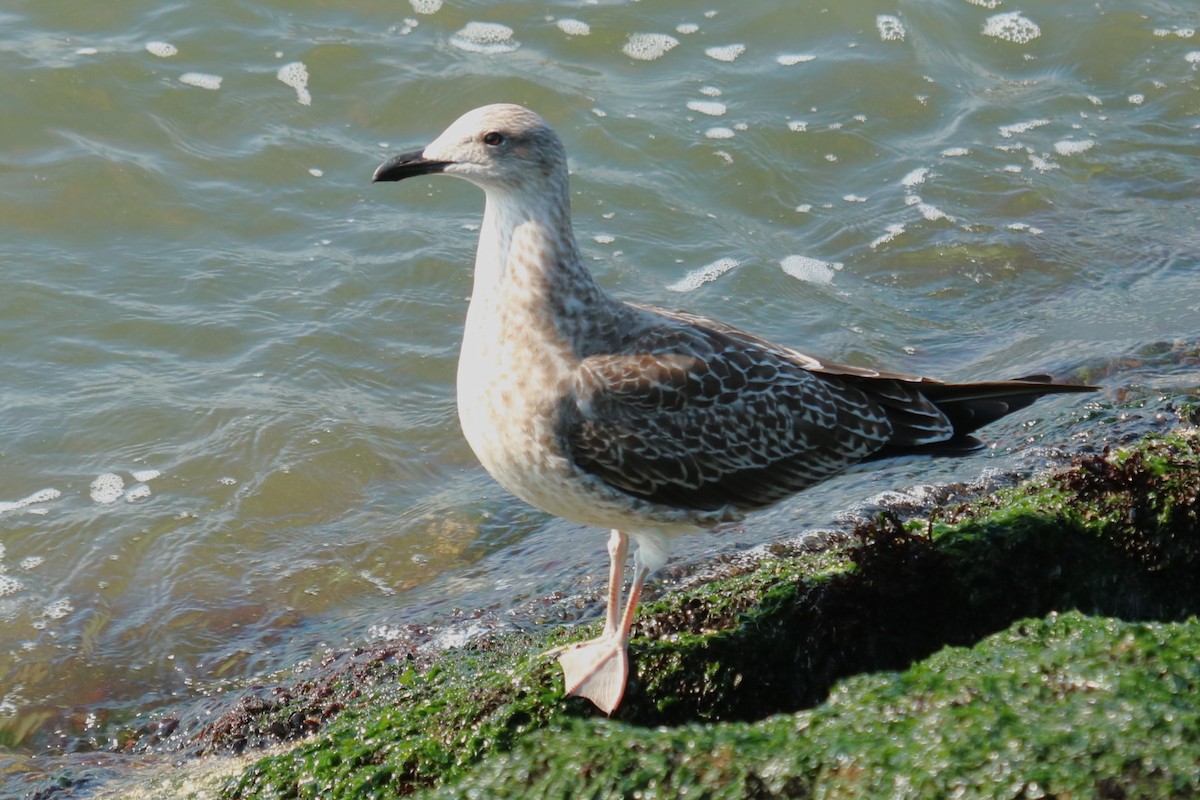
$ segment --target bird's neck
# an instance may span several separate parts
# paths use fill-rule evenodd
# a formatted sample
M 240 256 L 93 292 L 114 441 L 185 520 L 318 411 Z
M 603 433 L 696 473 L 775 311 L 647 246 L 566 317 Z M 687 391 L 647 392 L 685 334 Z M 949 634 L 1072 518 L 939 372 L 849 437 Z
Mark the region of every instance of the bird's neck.
M 583 264 L 574 237 L 570 219 L 569 201 L 565 191 L 540 194 L 536 203 L 527 196 L 517 198 L 488 192 L 475 267 L 474 283 L 468 322 L 478 321 L 477 330 L 489 330 L 489 335 L 501 338 L 516 334 L 511 328 L 519 320 L 527 326 L 530 320 L 546 326 L 545 335 L 567 341 L 579 340 L 583 332 L 577 328 L 584 316 L 613 302 L 597 283 Z

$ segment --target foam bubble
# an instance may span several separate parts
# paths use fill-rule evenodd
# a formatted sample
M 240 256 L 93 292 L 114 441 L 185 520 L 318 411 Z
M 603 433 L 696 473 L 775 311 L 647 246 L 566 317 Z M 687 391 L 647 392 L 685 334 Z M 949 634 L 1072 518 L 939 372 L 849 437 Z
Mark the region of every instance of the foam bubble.
M 843 264 L 827 262 L 801 255 L 789 255 L 779 263 L 786 274 L 803 281 L 824 284 L 832 283 L 835 271 L 842 269 Z
M 573 36 L 585 36 L 591 33 L 590 27 L 587 23 L 573 19 L 561 19 L 556 22 L 557 27 L 566 34 Z
M 670 35 L 658 33 L 639 33 L 631 35 L 622 49 L 623 53 L 629 57 L 638 60 L 649 61 L 656 60 L 678 45 L 679 41 Z
M 693 100 L 687 102 L 687 108 L 696 112 L 711 116 L 721 116 L 725 114 L 727 109 L 725 104 L 717 101 L 703 101 Z
M 283 65 L 277 72 L 276 78 L 286 85 L 296 90 L 298 102 L 304 105 L 311 105 L 311 95 L 307 88 L 309 76 L 305 64 L 298 61 Z
M 499 23 L 470 22 L 451 37 L 450 43 L 459 48 L 471 52 L 493 54 L 509 53 L 519 49 L 520 43 L 512 38 L 514 32 L 512 28 Z
M 140 482 L 147 482 L 161 476 L 161 472 L 158 470 L 149 469 L 147 470 L 135 470 L 130 473 L 134 480 Z
M 1018 12 L 1011 12 L 994 15 L 986 20 L 982 31 L 985 36 L 990 36 L 1014 43 L 1025 44 L 1042 35 L 1039 26 Z
M 929 168 L 925 167 L 921 167 L 911 171 L 901 179 L 901 184 L 907 188 L 912 188 L 924 183 L 930 172 Z
M 732 62 L 745 52 L 746 48 L 744 44 L 733 44 L 733 45 L 710 47 L 705 50 L 705 54 L 712 59 L 725 62 Z
M 178 49 L 170 43 L 157 41 L 152 41 L 145 44 L 145 49 L 150 53 L 158 57 L 165 58 L 174 56 L 178 53 Z
M 962 157 L 970 154 L 970 149 L 963 147 L 953 147 L 947 148 L 940 152 L 940 155 L 944 157 Z
M 1037 119 L 1011 125 L 1003 126 L 999 128 L 1000 135 L 1004 138 L 1011 138 L 1014 134 L 1024 133 L 1035 128 L 1050 124 L 1048 119 Z
M 690 271 L 681 279 L 667 286 L 668 291 L 685 292 L 691 291 L 706 283 L 712 282 L 722 275 L 737 267 L 740 262 L 732 258 L 722 258 L 706 266 Z
M 699 25 L 694 23 L 681 23 L 674 29 L 679 33 L 685 35 L 691 34 L 697 32 L 699 29 Z
M 793 120 L 788 122 L 788 129 L 794 132 L 806 132 L 808 128 L 808 123 L 805 121 Z
M 310 168 L 308 171 L 309 174 L 314 177 L 322 177 L 324 174 L 323 170 L 316 168 Z
M 728 127 L 716 126 L 705 131 L 705 137 L 712 139 L 724 139 L 733 138 L 735 134 L 734 130 Z
M 122 496 L 124 489 L 124 480 L 118 475 L 114 473 L 104 473 L 95 478 L 90 486 L 90 497 L 94 502 L 102 504 L 109 504 L 114 502 Z
M 75 610 L 68 599 L 63 598 L 55 601 L 45 606 L 41 615 L 47 619 L 60 619 Z
M 152 493 L 150 487 L 143 483 L 139 483 L 125 492 L 124 496 L 127 502 L 134 502 L 151 496 Z
M 945 220 L 953 222 L 955 218 L 936 207 L 920 201 L 917 205 L 918 209 L 924 218 L 929 221 L 934 221 Z
M 410 4 L 415 13 L 426 15 L 432 15 L 441 9 L 443 4 L 443 0 L 410 0 Z
M 205 73 L 193 72 L 189 72 L 179 76 L 179 81 L 187 85 L 214 91 L 219 89 L 223 79 L 219 76 Z
M 984 8 L 991 9 L 997 8 L 1001 4 L 1001 0 L 966 0 L 970 3 Z
M 1189 63 L 1195 65 L 1200 64 L 1200 51 L 1189 51 L 1185 56 L 1185 60 Z
M 1054 144 L 1055 151 L 1060 155 L 1073 155 L 1084 152 L 1092 148 L 1096 144 L 1095 140 L 1088 139 L 1078 140 L 1072 140 L 1068 139 L 1059 141 Z
M 24 498 L 14 501 L 0 501 L 0 513 L 11 511 L 20 510 L 32 505 L 39 503 L 47 502 L 61 497 L 61 493 L 58 489 L 48 488 L 36 492 Z M 0 544 L 0 557 L 3 557 L 3 546 Z
M 0 573 L 0 598 L 15 593 L 23 588 L 23 584 L 19 581 Z
M 713 97 L 718 97 L 722 95 L 722 92 L 719 88 L 711 86 L 705 86 L 700 89 L 700 93 L 706 96 Z
M 816 55 L 802 54 L 783 54 L 776 57 L 776 60 L 780 65 L 789 66 L 797 64 L 810 62 L 816 59 Z
M 905 28 L 901 20 L 897 17 L 892 15 L 880 14 L 876 20 L 876 26 L 882 41 L 903 41 L 906 34 Z
M 892 241 L 898 236 L 905 232 L 904 226 L 900 224 L 892 224 L 887 226 L 886 233 L 878 237 L 869 244 L 870 249 L 876 249 L 882 245 Z

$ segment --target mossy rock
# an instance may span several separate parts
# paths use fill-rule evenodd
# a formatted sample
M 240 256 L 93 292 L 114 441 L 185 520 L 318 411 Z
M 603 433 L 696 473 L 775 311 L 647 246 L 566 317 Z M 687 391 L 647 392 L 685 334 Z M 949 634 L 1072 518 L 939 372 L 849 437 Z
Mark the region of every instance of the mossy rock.
M 224 787 L 225 797 L 678 797 L 715 797 L 1161 797 L 1200 796 L 1200 577 L 1200 448 L 1193 432 L 1145 441 L 1130 451 L 1083 457 L 1066 471 L 905 524 L 886 514 L 836 552 L 774 556 L 736 574 L 663 597 L 644 608 L 632 649 L 635 673 L 622 706 L 612 720 L 600 718 L 586 701 L 562 698 L 557 668 L 542 652 L 581 631 L 496 635 L 441 655 L 436 664 L 399 658 L 381 660 L 368 675 L 343 676 L 333 688 L 340 712 L 316 734 L 286 752 L 262 759 Z M 271 710 L 275 722 L 308 712 L 301 698 Z

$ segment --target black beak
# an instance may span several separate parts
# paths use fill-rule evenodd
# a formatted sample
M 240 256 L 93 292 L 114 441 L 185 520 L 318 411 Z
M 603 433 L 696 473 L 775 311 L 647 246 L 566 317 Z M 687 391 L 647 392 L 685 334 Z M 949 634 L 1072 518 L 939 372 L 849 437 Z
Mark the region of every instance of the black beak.
M 442 172 L 450 162 L 431 160 L 423 158 L 423 150 L 398 155 L 382 163 L 376 170 L 371 182 L 398 181 L 411 177 Z

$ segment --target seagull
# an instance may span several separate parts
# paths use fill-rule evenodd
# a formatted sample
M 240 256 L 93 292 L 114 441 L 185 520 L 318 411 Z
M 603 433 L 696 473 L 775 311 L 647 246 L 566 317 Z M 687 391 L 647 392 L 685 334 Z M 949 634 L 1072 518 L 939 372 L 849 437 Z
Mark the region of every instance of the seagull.
M 1095 387 L 1049 383 L 1049 376 L 957 384 L 907 374 L 843 365 L 801 353 L 708 317 L 623 301 L 601 288 L 585 266 L 572 230 L 565 145 L 541 116 L 519 105 L 494 103 L 465 113 L 424 149 L 390 158 L 374 171 L 373 183 L 439 174 L 462 178 L 485 191 L 485 203 L 457 376 L 457 407 L 463 433 L 482 465 L 506 489 L 529 504 L 578 524 L 608 529 L 609 577 L 605 626 L 598 638 L 552 650 L 562 667 L 566 695 L 584 697 L 610 715 L 622 700 L 628 677 L 628 644 L 637 604 L 648 576 L 667 561 L 672 537 L 738 520 L 863 461 L 910 454 L 962 455 L 984 447 L 972 432 L 1048 394 L 1092 391 Z M 637 548 L 628 596 L 621 591 L 631 537 Z

